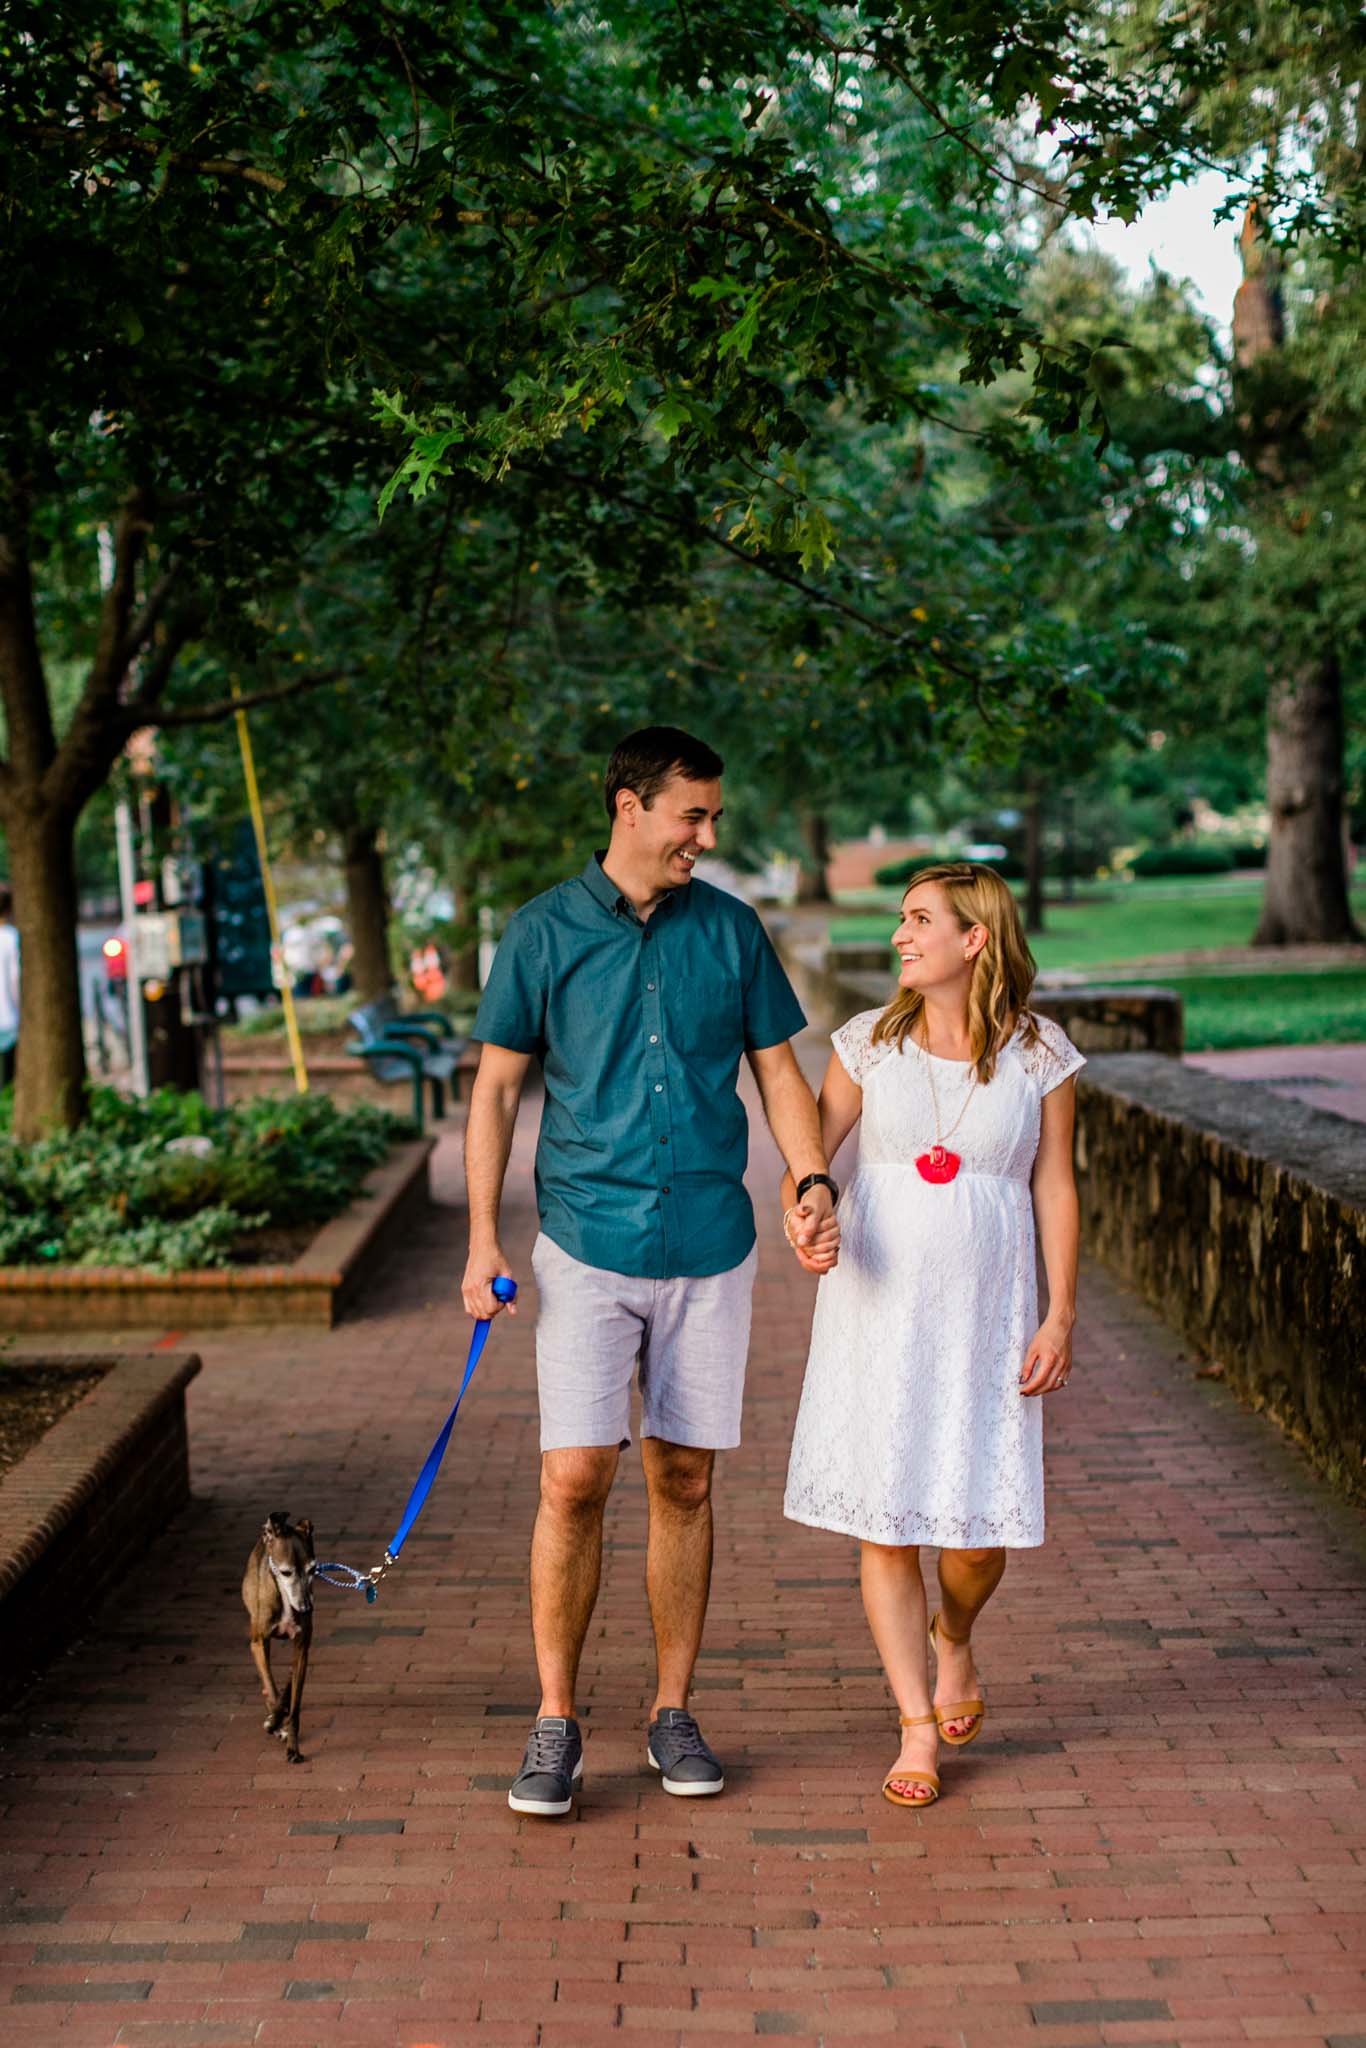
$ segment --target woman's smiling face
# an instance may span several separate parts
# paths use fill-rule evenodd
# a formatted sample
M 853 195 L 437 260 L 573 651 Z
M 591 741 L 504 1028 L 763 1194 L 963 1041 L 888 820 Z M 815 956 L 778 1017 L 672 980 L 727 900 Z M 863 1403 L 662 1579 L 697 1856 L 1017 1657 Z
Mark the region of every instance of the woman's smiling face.
M 930 881 L 913 886 L 902 901 L 901 920 L 891 940 L 903 963 L 898 979 L 900 987 L 921 991 L 967 975 L 988 934 L 979 924 L 964 931 L 941 885 Z

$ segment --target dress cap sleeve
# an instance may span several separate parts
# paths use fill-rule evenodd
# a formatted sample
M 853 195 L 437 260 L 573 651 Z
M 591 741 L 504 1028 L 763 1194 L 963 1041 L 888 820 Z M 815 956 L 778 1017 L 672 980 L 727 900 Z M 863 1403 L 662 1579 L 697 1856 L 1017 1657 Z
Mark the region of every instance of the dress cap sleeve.
M 863 1086 L 867 1074 L 885 1055 L 889 1048 L 884 1044 L 872 1045 L 872 1032 L 883 1011 L 872 1009 L 855 1015 L 832 1034 L 832 1042 L 842 1065 L 852 1081 L 859 1087 Z
M 1020 1047 L 1024 1064 L 1039 1087 L 1040 1095 L 1046 1095 L 1080 1070 L 1086 1063 L 1086 1059 L 1068 1037 L 1060 1024 L 1048 1017 L 1031 1013 L 1038 1035 L 1034 1041 Z

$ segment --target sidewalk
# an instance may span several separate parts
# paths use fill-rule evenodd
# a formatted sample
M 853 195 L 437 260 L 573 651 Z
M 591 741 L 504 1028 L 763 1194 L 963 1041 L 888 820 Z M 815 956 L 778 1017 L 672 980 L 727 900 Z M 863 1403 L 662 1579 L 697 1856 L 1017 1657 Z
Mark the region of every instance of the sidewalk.
M 1185 1055 L 1185 1063 L 1227 1079 L 1257 1083 L 1277 1094 L 1355 1121 L 1366 1122 L 1366 1042 L 1299 1046 L 1275 1046 Z
M 720 1800 L 670 1801 L 643 1762 L 650 1665 L 639 1460 L 629 1453 L 609 1511 L 603 1594 L 584 1664 L 587 1793 L 570 1823 L 517 1820 L 504 1803 L 535 1699 L 524 1575 L 537 1469 L 531 1310 L 495 1329 L 428 1511 L 376 1605 L 322 1588 L 298 1770 L 264 1732 L 237 1583 L 262 1517 L 279 1506 L 315 1518 L 321 1554 L 369 1565 L 389 1534 L 463 1362 L 467 1326 L 455 1309 L 462 1219 L 437 1209 L 339 1331 L 151 1333 L 205 1359 L 190 1396 L 196 1498 L 9 1735 L 0 1803 L 3 2047 L 597 2048 L 611 2036 L 691 2048 L 774 2034 L 801 2048 L 903 2039 L 919 2048 L 1045 2048 L 1246 2042 L 1366 2045 L 1365 1545 L 1360 1527 L 1266 1425 L 1193 1373 L 1167 1330 L 1095 1271 L 1086 1276 L 1077 1375 L 1050 1410 L 1050 1542 L 1014 1562 L 978 1638 L 991 1711 L 982 1740 L 944 1758 L 944 1798 L 925 1815 L 892 1809 L 877 1794 L 896 1749 L 894 1716 L 858 1606 L 854 1544 L 784 1523 L 778 1508 L 811 1299 L 777 1234 L 768 1141 L 754 1146 L 764 1232 L 744 1449 L 722 1461 L 714 1595 L 696 1706 L 731 1775 Z M 506 1237 L 521 1278 L 532 1232 L 530 1116 L 518 1134 Z M 458 1152 L 449 1138 L 436 1157 L 438 1196 L 459 1200 Z

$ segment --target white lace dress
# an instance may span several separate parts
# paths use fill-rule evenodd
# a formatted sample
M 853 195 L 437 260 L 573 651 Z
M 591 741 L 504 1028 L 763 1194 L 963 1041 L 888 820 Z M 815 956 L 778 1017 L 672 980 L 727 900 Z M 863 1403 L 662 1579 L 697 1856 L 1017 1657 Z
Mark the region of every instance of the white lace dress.
M 1036 1017 L 1038 1038 L 1028 1043 L 1021 1027 L 1002 1050 L 990 1085 L 978 1085 L 948 1145 L 963 1158 L 957 1177 L 939 1185 L 922 1180 L 914 1163 L 936 1136 L 924 1050 L 870 1044 L 879 1010 L 856 1015 L 833 1036 L 838 1057 L 863 1092 L 859 1162 L 838 1206 L 842 1238 L 838 1266 L 821 1280 L 783 1507 L 790 1519 L 888 1545 L 1027 1548 L 1043 1543 L 1042 1399 L 1021 1397 L 1017 1378 L 1038 1315 L 1031 1177 L 1040 1134 L 1042 1097 L 1086 1063 L 1057 1024 Z M 934 1057 L 934 1077 L 943 1129 L 950 1131 L 970 1086 L 971 1066 Z

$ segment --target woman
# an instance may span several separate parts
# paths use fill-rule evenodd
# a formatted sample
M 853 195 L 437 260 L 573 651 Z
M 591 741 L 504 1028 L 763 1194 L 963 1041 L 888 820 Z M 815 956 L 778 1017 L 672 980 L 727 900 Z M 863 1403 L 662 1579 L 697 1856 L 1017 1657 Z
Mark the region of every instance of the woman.
M 860 1162 L 833 1220 L 797 1256 L 821 1278 L 784 1509 L 793 1520 L 859 1537 L 864 1607 L 901 1716 L 902 1749 L 882 1789 L 895 1804 L 928 1805 L 939 1795 L 938 1742 L 970 1743 L 986 1716 L 971 1645 L 972 1625 L 1003 1574 L 1007 1549 L 1038 1547 L 1044 1538 L 1040 1398 L 1067 1384 L 1071 1363 L 1079 1225 L 1071 1158 L 1076 1070 L 1085 1062 L 1058 1026 L 1026 1009 L 1035 972 L 1013 895 L 994 870 L 966 862 L 927 866 L 909 883 L 893 943 L 903 963 L 890 1006 L 855 1016 L 838 1031 L 820 1099 L 823 1144 L 830 1160 L 861 1117 Z M 918 1546 L 939 1545 L 940 1608 L 928 1631 Z M 1035 1220 L 1049 1286 L 1047 1316 L 1036 1322 Z M 783 1224 L 790 1238 L 804 1211 L 787 1205 Z M 927 1660 L 931 1640 L 938 1660 L 932 1698 Z

